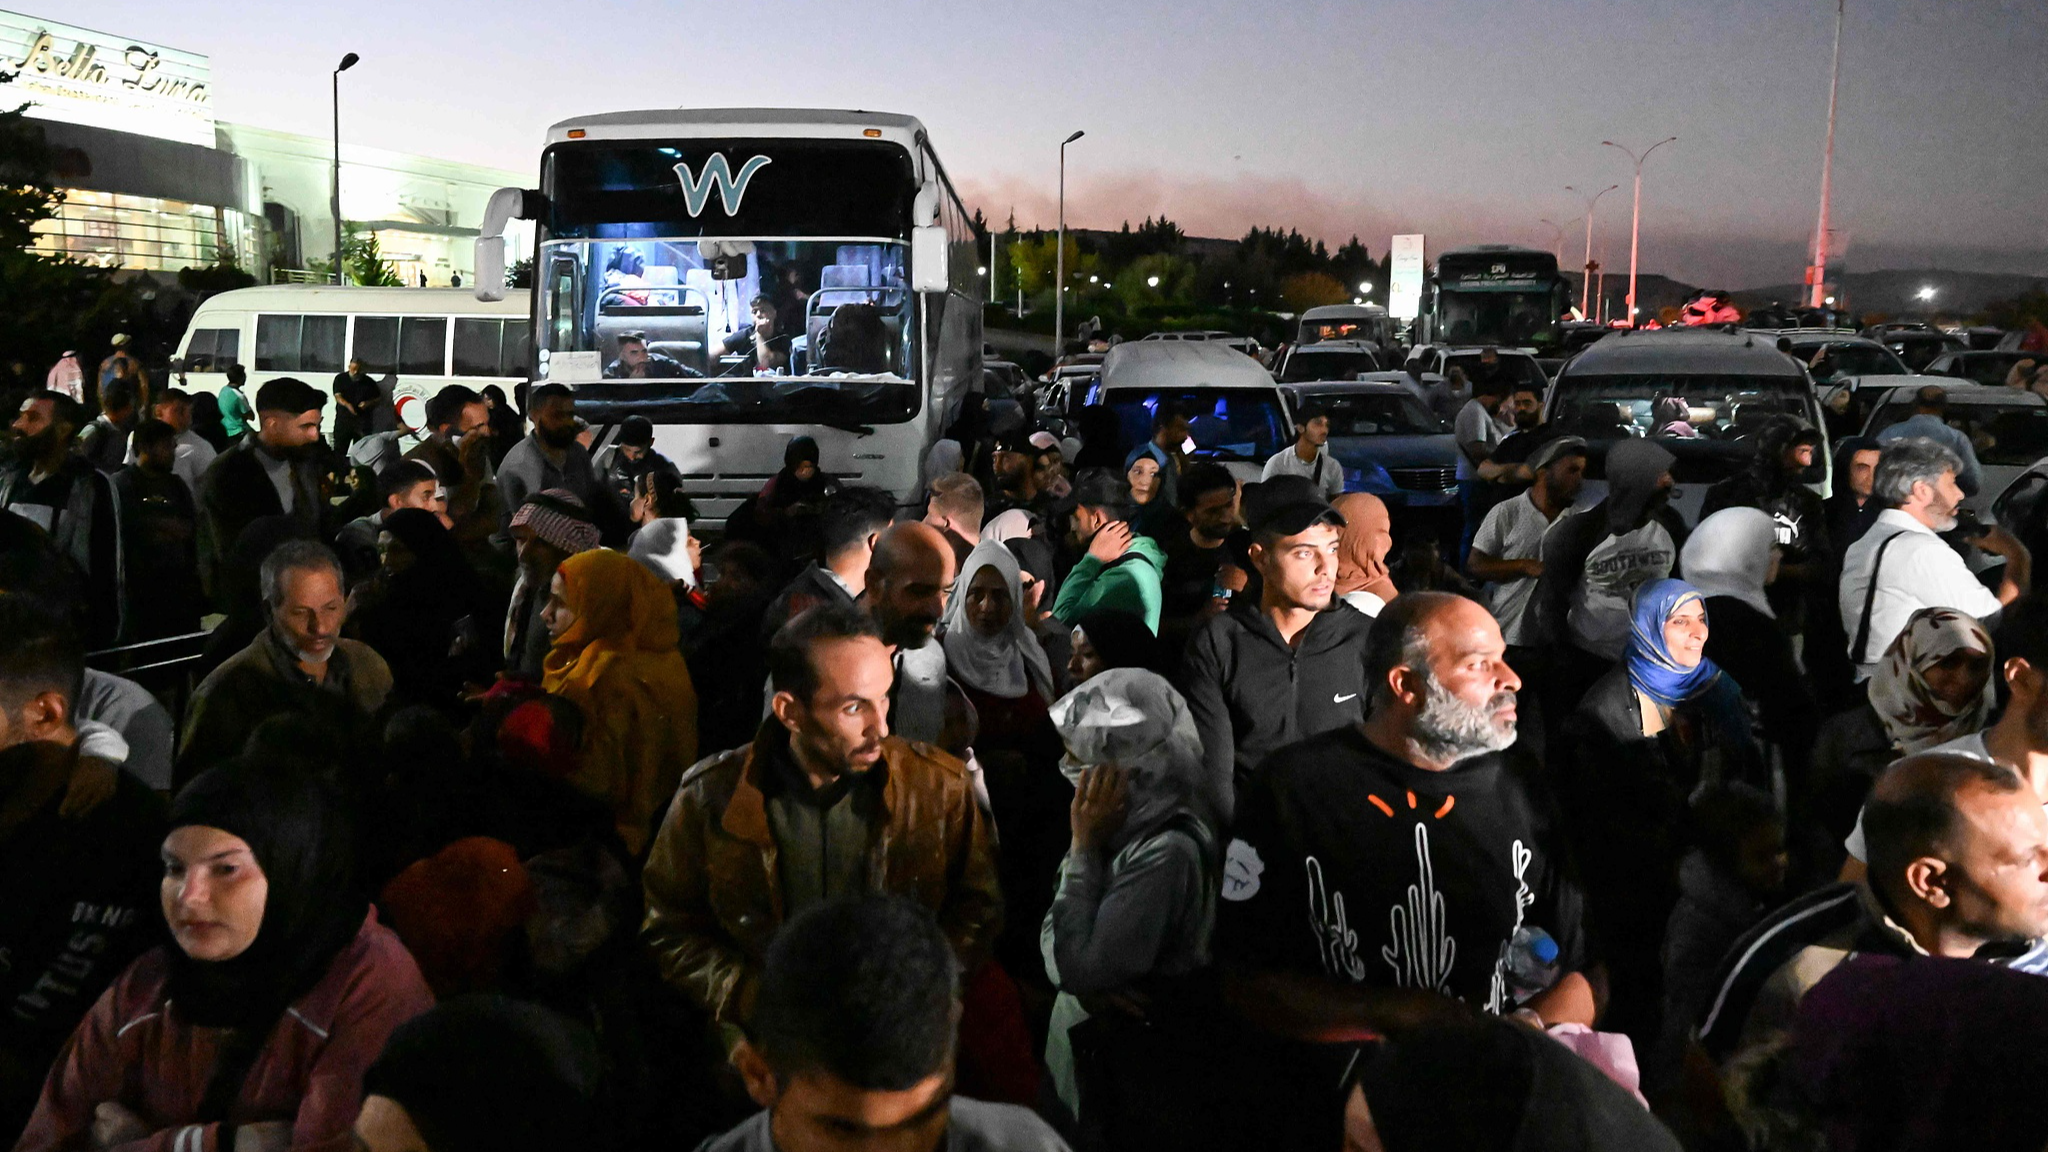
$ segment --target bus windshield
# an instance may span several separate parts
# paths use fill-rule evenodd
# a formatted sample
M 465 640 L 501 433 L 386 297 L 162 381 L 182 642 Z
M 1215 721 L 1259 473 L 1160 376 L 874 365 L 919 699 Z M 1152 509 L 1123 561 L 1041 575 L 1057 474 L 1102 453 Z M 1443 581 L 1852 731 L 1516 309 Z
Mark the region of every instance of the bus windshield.
M 552 148 L 543 162 L 544 215 L 535 274 L 540 330 L 536 342 L 541 376 L 577 386 L 579 403 L 601 416 L 635 414 L 668 423 L 813 423 L 848 426 L 903 422 L 919 411 L 918 305 L 906 279 L 911 202 L 917 187 L 907 152 L 878 142 L 786 139 L 564 144 Z
M 1459 291 L 1444 287 L 1440 292 L 1438 306 L 1442 338 L 1455 345 L 1491 343 L 1513 345 L 1535 344 L 1555 327 L 1556 319 L 1552 312 L 1551 292 L 1545 291 Z

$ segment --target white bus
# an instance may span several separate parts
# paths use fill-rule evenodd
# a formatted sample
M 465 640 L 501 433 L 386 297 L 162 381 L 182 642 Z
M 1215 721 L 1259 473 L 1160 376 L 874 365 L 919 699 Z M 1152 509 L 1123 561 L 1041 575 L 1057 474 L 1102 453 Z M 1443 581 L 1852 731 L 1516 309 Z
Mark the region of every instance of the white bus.
M 234 290 L 210 297 L 197 307 L 175 356 L 185 367 L 183 388 L 216 393 L 226 384 L 226 368 L 239 363 L 246 373 L 245 392 L 252 403 L 261 384 L 278 377 L 295 377 L 328 393 L 350 359 L 361 359 L 370 378 L 391 383 L 395 411 L 412 428 L 424 424 L 424 399 L 455 382 L 478 390 L 496 383 L 512 398 L 515 386 L 525 381 L 531 350 L 528 294 L 523 289 L 498 302 L 479 301 L 469 290 L 285 285 Z M 336 406 L 330 403 L 323 410 L 323 426 L 331 431 Z
M 563 121 L 549 129 L 536 191 L 500 190 L 477 244 L 478 296 L 488 300 L 503 291 L 504 223 L 513 216 L 534 220 L 535 378 L 574 387 L 578 412 L 604 435 L 627 415 L 643 415 L 656 425 L 656 447 L 677 464 L 702 516 L 716 526 L 780 468 L 790 438 L 810 434 L 819 444 L 822 468 L 842 482 L 879 486 L 906 500 L 916 497 L 925 453 L 982 377 L 982 321 L 974 231 L 918 120 L 907 116 L 851 111 L 686 109 L 610 113 Z M 756 296 L 774 304 L 781 364 L 761 370 L 743 334 Z M 642 376 L 622 380 L 621 339 L 638 336 L 648 354 Z

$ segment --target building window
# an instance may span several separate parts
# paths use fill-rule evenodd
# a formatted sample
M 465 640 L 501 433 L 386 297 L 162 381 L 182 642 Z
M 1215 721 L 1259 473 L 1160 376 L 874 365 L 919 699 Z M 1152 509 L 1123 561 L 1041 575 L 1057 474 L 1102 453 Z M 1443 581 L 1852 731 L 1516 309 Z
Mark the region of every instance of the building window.
M 247 270 L 257 267 L 258 229 L 241 211 L 165 199 L 81 190 L 64 190 L 65 198 L 53 218 L 35 224 L 35 252 L 109 267 L 166 272 L 217 264 L 225 254 Z

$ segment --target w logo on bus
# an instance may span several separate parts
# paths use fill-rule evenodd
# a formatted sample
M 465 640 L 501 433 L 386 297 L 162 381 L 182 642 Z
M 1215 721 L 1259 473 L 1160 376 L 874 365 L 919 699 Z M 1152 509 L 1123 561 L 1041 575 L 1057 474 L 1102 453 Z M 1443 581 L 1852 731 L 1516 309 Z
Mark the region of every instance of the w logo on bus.
M 695 219 L 706 207 L 711 190 L 716 186 L 725 214 L 730 216 L 738 212 L 748 184 L 756 173 L 771 162 L 771 158 L 757 155 L 746 161 L 735 176 L 724 153 L 713 153 L 704 163 L 699 173 L 693 177 L 685 161 L 677 163 L 674 168 L 681 185 L 689 215 Z

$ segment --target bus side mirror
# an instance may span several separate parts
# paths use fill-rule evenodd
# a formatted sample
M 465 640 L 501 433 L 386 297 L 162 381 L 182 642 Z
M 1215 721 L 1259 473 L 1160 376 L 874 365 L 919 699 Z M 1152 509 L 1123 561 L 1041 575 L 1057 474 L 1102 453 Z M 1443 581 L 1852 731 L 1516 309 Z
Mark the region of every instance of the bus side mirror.
M 943 293 L 949 290 L 949 238 L 946 230 L 942 225 L 919 226 L 913 229 L 911 252 L 911 278 L 913 290 L 926 293 Z
M 500 188 L 491 195 L 473 250 L 473 260 L 476 279 L 474 294 L 478 300 L 487 302 L 502 301 L 507 294 L 505 229 L 513 218 L 526 218 L 527 191 L 517 188 Z

